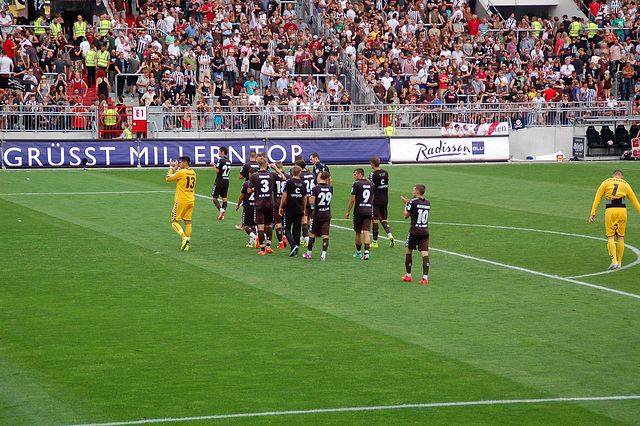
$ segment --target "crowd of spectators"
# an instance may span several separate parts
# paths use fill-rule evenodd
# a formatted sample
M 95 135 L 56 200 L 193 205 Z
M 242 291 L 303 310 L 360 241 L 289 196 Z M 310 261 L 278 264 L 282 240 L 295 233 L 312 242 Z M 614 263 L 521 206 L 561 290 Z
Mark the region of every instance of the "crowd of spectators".
M 0 32 L 3 44 L 0 54 L 0 72 L 33 83 L 30 88 L 0 94 L 3 112 L 24 104 L 31 111 L 45 111 L 50 106 L 114 108 L 132 103 L 160 107 L 167 113 L 164 128 L 203 129 L 305 127 L 349 126 L 353 103 L 342 74 L 344 62 L 351 61 L 365 83 L 364 91 L 373 93 L 382 104 L 447 109 L 481 108 L 515 102 L 541 108 L 550 101 L 589 108 L 599 103 L 611 105 L 638 97 L 637 79 L 640 74 L 640 51 L 636 52 L 640 22 L 634 1 L 613 0 L 602 4 L 595 0 L 588 5 L 589 18 L 525 16 L 516 21 L 514 14 L 503 20 L 498 13 L 480 20 L 464 0 L 385 0 L 313 0 L 314 19 L 320 19 L 333 36 L 313 33 L 293 2 L 244 0 L 135 1 L 135 10 L 128 10 L 125 0 L 116 0 L 114 17 L 103 14 L 93 17 L 93 26 L 80 14 L 75 22 L 64 22 L 60 15 L 36 19 L 37 28 L 16 26 L 7 6 L 0 13 Z M 37 125 L 35 118 L 23 126 Z

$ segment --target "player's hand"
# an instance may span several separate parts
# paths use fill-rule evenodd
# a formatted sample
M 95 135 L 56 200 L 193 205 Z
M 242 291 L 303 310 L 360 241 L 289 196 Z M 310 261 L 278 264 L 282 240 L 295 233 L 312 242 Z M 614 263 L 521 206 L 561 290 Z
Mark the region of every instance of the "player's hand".
M 410 199 L 404 196 L 401 196 L 401 200 L 403 201 L 405 205 L 409 203 L 408 202 L 410 201 Z
M 595 215 L 590 215 L 589 222 L 591 224 L 595 222 L 596 222 L 596 220 Z
M 279 215 L 282 216 L 283 216 L 283 209 L 281 206 L 279 209 Z
M 345 216 L 345 218 L 347 218 L 348 220 L 350 213 L 351 212 L 347 212 Z
M 239 202 L 236 206 L 235 211 L 239 211 L 238 210 L 240 206 L 240 203 Z
M 215 162 L 210 162 L 210 165 L 215 167 L 216 163 L 215 165 Z

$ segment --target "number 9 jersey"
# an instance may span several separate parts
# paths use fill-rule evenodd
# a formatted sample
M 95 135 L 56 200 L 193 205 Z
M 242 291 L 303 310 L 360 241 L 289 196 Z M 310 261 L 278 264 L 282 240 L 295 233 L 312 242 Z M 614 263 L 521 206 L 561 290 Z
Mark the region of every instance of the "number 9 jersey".
M 194 204 L 195 195 L 194 194 L 196 179 L 196 174 L 194 170 L 190 169 L 181 169 L 173 173 L 173 169 L 169 169 L 166 176 L 166 182 L 177 181 L 174 202 L 182 204 Z

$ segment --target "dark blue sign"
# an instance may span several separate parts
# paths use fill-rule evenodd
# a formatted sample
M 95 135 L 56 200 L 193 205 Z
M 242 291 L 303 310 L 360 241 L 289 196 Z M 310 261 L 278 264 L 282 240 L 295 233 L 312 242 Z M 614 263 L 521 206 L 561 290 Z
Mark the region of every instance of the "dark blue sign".
M 349 139 L 337 138 L 335 139 L 268 139 L 267 143 L 268 147 L 268 154 L 271 160 L 275 161 L 280 160 L 284 162 L 292 162 L 295 155 L 302 154 L 306 162 L 309 158 L 309 154 L 317 152 L 322 162 L 337 163 L 358 163 L 367 162 L 374 156 L 379 157 L 382 162 L 386 162 L 390 159 L 388 139 L 384 138 L 356 139 Z
M 484 141 L 480 141 L 478 142 L 472 142 L 472 154 L 477 155 L 484 155 L 485 152 Z
M 265 152 L 265 145 L 264 140 L 202 140 L 177 140 L 169 141 L 153 140 L 141 141 L 138 156 L 141 165 L 168 165 L 170 159 L 176 159 L 182 156 L 189 156 L 191 160 L 191 165 L 203 165 L 219 159 L 219 148 L 223 146 L 227 147 L 229 153 L 228 157 L 233 164 L 243 164 L 248 161 L 250 151 Z M 137 157 L 136 162 L 131 164 L 137 164 Z
M 3 142 L 3 164 L 7 167 L 42 167 L 75 166 L 83 165 L 83 160 L 86 159 L 86 165 L 92 166 L 126 165 L 138 163 L 131 163 L 131 159 L 137 152 L 137 141 L 88 141 L 42 142 L 22 141 L 24 142 Z

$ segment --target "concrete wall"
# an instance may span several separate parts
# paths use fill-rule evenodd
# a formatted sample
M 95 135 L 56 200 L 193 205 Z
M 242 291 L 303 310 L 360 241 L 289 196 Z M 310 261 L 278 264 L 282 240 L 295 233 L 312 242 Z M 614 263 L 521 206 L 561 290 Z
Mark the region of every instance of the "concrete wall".
M 513 159 L 523 160 L 530 156 L 534 157 L 553 154 L 559 151 L 563 152 L 566 158 L 571 157 L 572 149 L 573 127 L 564 127 L 547 126 L 543 127 L 532 127 L 519 130 L 511 130 L 509 135 L 510 153 Z

